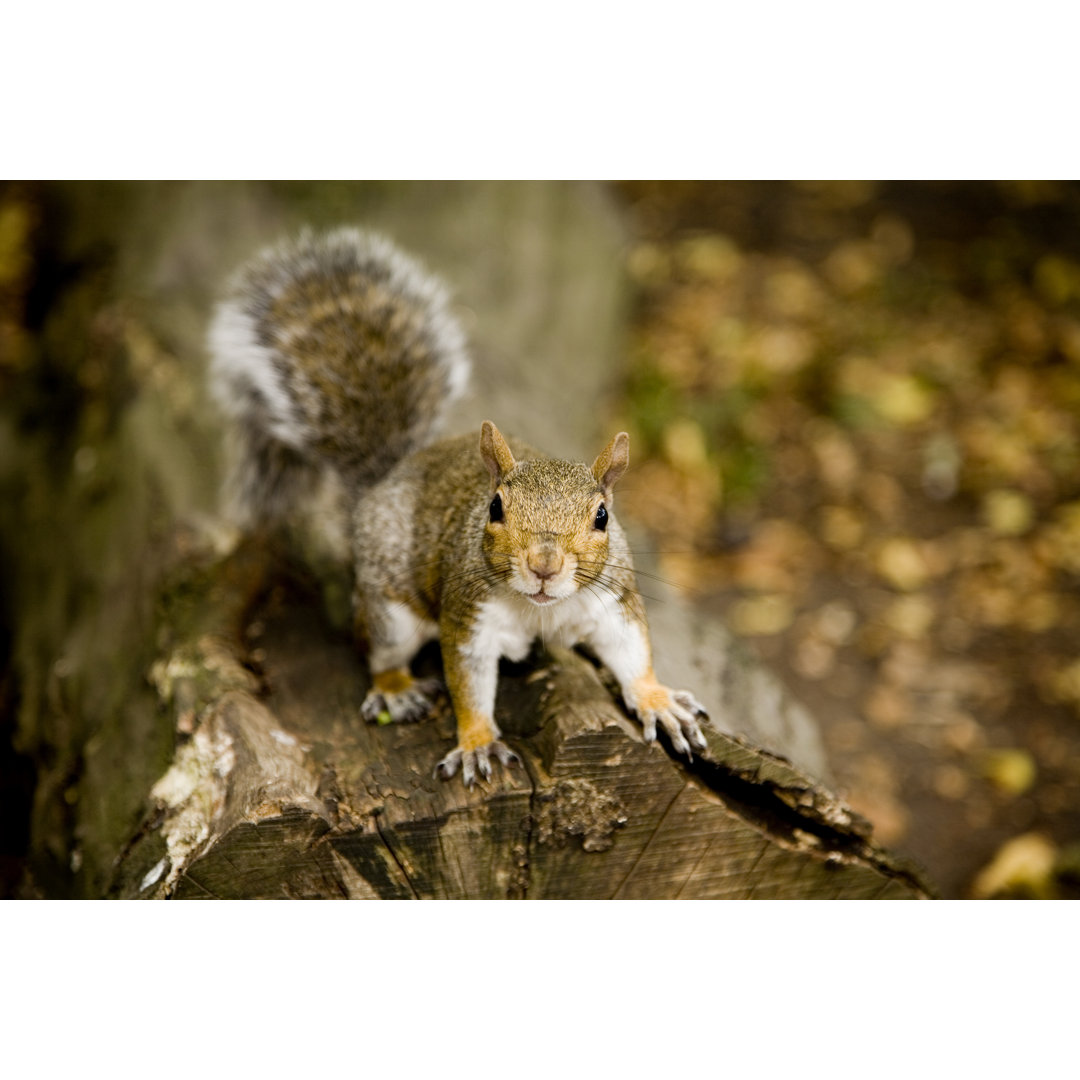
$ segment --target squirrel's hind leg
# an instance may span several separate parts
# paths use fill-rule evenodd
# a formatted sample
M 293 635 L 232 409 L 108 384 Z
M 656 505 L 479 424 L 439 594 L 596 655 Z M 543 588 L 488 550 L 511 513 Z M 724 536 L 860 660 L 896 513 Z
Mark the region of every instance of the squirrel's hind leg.
M 432 712 L 435 697 L 443 687 L 437 678 L 416 679 L 409 669 L 409 662 L 425 643 L 438 637 L 437 624 L 414 612 L 407 604 L 357 595 L 358 621 L 370 645 L 369 661 L 372 678 L 372 686 L 361 706 L 361 715 L 366 721 L 374 723 L 405 722 L 422 719 Z

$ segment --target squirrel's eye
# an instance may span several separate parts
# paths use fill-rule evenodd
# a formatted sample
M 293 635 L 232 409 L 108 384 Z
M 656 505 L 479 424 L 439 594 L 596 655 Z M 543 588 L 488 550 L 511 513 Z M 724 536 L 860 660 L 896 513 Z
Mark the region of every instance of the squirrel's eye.
M 605 507 L 602 503 L 597 510 L 594 522 L 594 528 L 601 531 L 605 530 L 608 519 L 608 515 Z
M 491 522 L 499 522 L 503 520 L 503 508 L 500 494 L 496 494 L 493 499 L 490 505 L 489 512 Z

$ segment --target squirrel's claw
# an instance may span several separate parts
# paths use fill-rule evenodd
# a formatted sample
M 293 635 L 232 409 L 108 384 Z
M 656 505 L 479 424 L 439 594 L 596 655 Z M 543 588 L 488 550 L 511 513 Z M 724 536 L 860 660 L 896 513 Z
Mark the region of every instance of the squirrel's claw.
M 672 692 L 672 698 L 675 706 L 673 710 L 678 718 L 684 734 L 695 749 L 701 751 L 707 749 L 707 742 L 697 720 L 708 720 L 708 714 L 705 708 L 687 690 Z
M 461 766 L 464 753 L 460 748 L 455 748 L 442 759 L 437 764 L 433 775 L 444 780 L 450 779 L 458 770 Z
M 496 740 L 488 749 L 495 754 L 501 764 L 507 767 L 520 766 L 521 760 L 517 753 L 512 750 L 499 740 Z
M 362 718 L 367 722 L 382 724 L 418 721 L 430 715 L 434 706 L 434 699 L 443 685 L 436 678 L 415 681 L 407 687 L 397 692 L 380 691 L 373 688 L 366 696 L 360 708 Z
M 445 756 L 436 766 L 435 775 L 444 780 L 450 779 L 460 768 L 465 786 L 470 788 L 475 784 L 478 773 L 485 780 L 489 780 L 492 774 L 491 757 L 496 758 L 505 768 L 521 764 L 519 756 L 500 740 L 496 740 L 474 750 L 465 751 L 457 747 Z
M 708 720 L 708 714 L 704 707 L 687 691 L 670 691 L 667 707 L 643 710 L 639 715 L 643 728 L 643 736 L 647 743 L 655 742 L 657 735 L 657 723 L 661 726 L 669 738 L 675 752 L 692 760 L 692 750 L 707 750 L 707 743 L 698 720 Z

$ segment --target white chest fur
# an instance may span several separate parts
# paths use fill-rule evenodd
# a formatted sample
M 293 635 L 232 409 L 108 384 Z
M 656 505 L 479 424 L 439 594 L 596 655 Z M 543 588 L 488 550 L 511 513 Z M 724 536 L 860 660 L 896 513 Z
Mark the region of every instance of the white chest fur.
M 572 596 L 553 605 L 540 607 L 525 598 L 510 594 L 501 594 L 488 599 L 480 608 L 474 628 L 474 647 L 479 654 L 495 654 L 513 661 L 524 659 L 534 641 L 539 638 L 544 644 L 568 647 L 609 635 L 611 630 L 624 625 L 624 616 L 616 600 L 611 596 L 580 590 Z

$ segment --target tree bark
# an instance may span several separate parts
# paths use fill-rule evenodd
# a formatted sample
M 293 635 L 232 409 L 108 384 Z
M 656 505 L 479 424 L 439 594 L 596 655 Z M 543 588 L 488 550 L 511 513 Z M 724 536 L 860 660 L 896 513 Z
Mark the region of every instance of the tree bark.
M 348 635 L 348 583 L 339 567 L 227 536 L 214 517 L 220 431 L 201 390 L 202 338 L 210 303 L 227 271 L 258 247 L 301 221 L 360 220 L 388 230 L 447 275 L 475 313 L 478 393 L 457 419 L 461 427 L 486 414 L 542 446 L 588 459 L 600 445 L 595 415 L 614 366 L 622 306 L 616 255 L 622 236 L 600 190 L 572 185 L 450 185 L 319 189 L 236 185 L 76 185 L 5 189 L 0 196 L 25 214 L 34 268 L 23 273 L 15 340 L 0 366 L 6 404 L 0 417 L 0 469 L 7 509 L 0 526 L 15 696 L 14 745 L 37 771 L 25 895 L 148 897 L 907 897 L 928 895 L 919 875 L 876 846 L 865 824 L 807 772 L 826 774 L 814 723 L 718 628 L 672 603 L 654 615 L 659 649 L 696 669 L 692 687 L 713 711 L 708 750 L 688 764 L 663 744 L 647 746 L 599 668 L 575 652 L 540 653 L 501 674 L 496 718 L 523 762 L 473 790 L 433 778 L 434 764 L 453 743 L 453 721 L 445 701 L 430 722 L 380 727 L 359 720 L 367 672 Z

